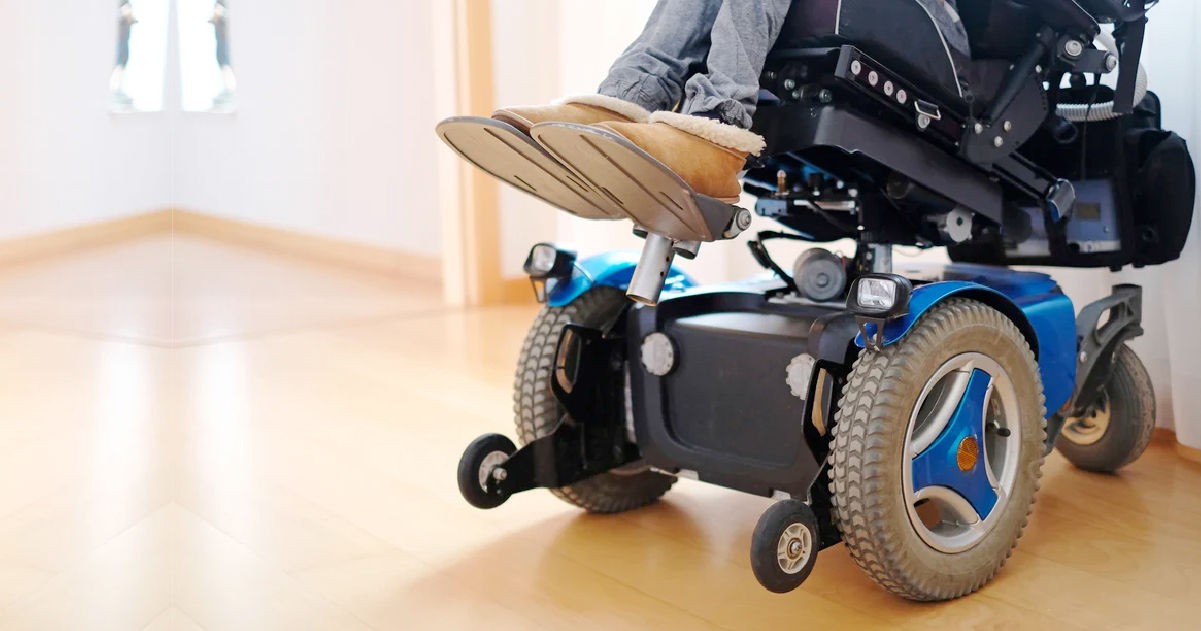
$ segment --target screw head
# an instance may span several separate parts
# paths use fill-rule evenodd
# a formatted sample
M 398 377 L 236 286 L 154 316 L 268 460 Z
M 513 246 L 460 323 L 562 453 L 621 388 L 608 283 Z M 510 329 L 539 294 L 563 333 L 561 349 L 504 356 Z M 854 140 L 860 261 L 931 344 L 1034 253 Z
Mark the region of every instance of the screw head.
M 791 97 L 795 100 L 800 100 L 802 96 L 802 92 L 800 90 L 796 90 L 791 93 Z
M 982 134 L 984 130 L 984 126 L 980 123 L 976 123 L 974 127 L 974 132 L 978 135 Z
M 908 96 L 907 92 L 903 89 L 898 90 L 896 97 L 897 101 L 904 106 L 908 100 Z
M 891 81 L 886 81 L 883 88 L 886 95 L 891 97 L 893 95 L 895 87 Z
M 783 84 L 784 88 L 787 90 L 791 90 L 795 89 L 796 85 L 795 80 L 791 79 L 786 79 Z
M 879 82 L 879 74 L 875 71 L 871 71 L 868 75 L 868 80 L 871 86 L 876 86 Z
M 1107 54 L 1105 61 L 1105 65 L 1107 70 L 1111 72 L 1117 68 L 1118 64 L 1118 58 L 1112 54 Z
M 851 72 L 855 75 L 859 75 L 862 71 L 862 65 L 860 61 L 856 60 L 851 62 L 850 68 Z
M 497 467 L 492 470 L 492 477 L 498 481 L 504 481 L 507 477 L 507 471 L 502 467 Z
M 1002 137 L 998 136 L 994 139 L 993 143 L 995 147 L 999 148 L 1003 146 L 1004 145 L 1004 141 Z
M 1078 359 L 1080 363 L 1084 363 L 1087 361 L 1088 357 L 1087 353 L 1084 351 L 1080 351 L 1078 358 Z
M 928 128 L 932 122 L 929 116 L 925 114 L 920 114 L 918 118 L 918 125 L 920 129 L 924 130 Z
M 1064 47 L 1065 52 L 1072 58 L 1079 57 L 1083 52 L 1084 46 L 1080 41 L 1074 40 L 1069 40 Z
M 819 94 L 819 100 L 823 103 L 828 103 L 832 102 L 833 98 L 833 94 L 830 90 L 822 89 Z
M 1013 128 L 1013 126 L 1011 122 L 1010 121 L 1006 121 L 1003 126 L 1003 127 L 1006 132 L 1011 132 Z

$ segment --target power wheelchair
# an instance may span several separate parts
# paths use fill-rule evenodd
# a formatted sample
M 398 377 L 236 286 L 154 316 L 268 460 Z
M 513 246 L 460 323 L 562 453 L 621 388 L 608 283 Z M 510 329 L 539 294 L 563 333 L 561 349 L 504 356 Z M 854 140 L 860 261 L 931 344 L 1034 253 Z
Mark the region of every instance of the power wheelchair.
M 1139 63 L 1150 2 L 1113 0 L 958 0 L 974 53 L 969 60 L 948 47 L 929 13 L 915 0 L 796 0 L 762 77 L 762 99 L 752 129 L 767 139 L 767 152 L 748 164 L 743 188 L 757 199 L 753 212 L 788 229 L 761 232 L 748 242 L 753 255 L 771 274 L 740 283 L 701 287 L 674 266 L 674 256 L 695 257 L 703 241 L 734 238 L 751 227 L 751 211 L 680 190 L 708 224 L 702 235 L 634 226 L 646 240 L 642 253 L 610 252 L 584 259 L 552 244 L 535 245 L 525 265 L 545 306 L 528 335 L 519 361 L 515 398 L 520 449 L 499 433 L 482 436 L 468 447 L 457 469 L 460 492 L 474 506 L 492 509 L 516 493 L 542 487 L 592 512 L 621 512 L 655 501 L 679 478 L 691 478 L 779 500 L 761 517 L 751 541 L 752 569 L 765 588 L 784 594 L 806 580 L 821 550 L 843 540 L 858 565 L 890 592 L 915 600 L 944 600 L 974 592 L 1001 568 L 1021 534 L 1038 488 L 1043 460 L 1054 446 L 1081 469 L 1112 472 L 1140 456 L 1156 421 L 1151 379 L 1126 342 L 1141 334 L 1142 289 L 1128 284 L 1079 311 L 1050 276 L 1008 265 L 1117 268 L 1164 264 L 1179 257 L 1191 225 L 1196 175 L 1184 140 L 1161 128 L 1159 104 Z M 764 243 L 772 239 L 857 242 L 853 258 L 811 248 L 787 271 L 773 260 Z M 892 267 L 892 246 L 947 247 L 951 265 Z M 1116 71 L 1116 88 L 1100 82 Z

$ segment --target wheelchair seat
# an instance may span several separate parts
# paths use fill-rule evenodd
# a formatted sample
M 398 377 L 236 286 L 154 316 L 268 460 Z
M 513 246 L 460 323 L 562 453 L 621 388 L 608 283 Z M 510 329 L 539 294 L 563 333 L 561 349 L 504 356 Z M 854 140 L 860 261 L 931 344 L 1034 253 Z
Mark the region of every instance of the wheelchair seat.
M 750 163 L 743 190 L 759 199 L 755 211 L 817 242 L 857 237 L 860 241 L 950 247 L 954 260 L 1001 264 L 1030 264 L 1080 267 L 1160 264 L 1178 257 L 1191 223 L 1195 172 L 1184 140 L 1160 128 L 1158 99 L 1146 90 L 1146 79 L 1139 66 L 1149 0 L 957 0 L 958 22 L 931 12 L 944 10 L 941 0 L 794 0 L 761 78 L 761 98 L 752 129 L 767 140 L 763 158 Z M 1116 91 L 1085 79 L 1119 70 Z M 1115 23 L 1114 36 L 1102 35 L 1100 23 Z M 1092 116 L 1097 103 L 1108 106 L 1101 116 Z

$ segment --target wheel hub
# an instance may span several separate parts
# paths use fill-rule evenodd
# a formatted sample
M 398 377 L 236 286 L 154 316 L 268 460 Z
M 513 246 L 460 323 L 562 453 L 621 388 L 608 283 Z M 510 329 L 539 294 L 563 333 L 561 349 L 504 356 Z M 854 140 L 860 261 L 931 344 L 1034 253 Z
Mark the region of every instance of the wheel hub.
M 1083 416 L 1068 418 L 1060 434 L 1074 444 L 1083 446 L 1095 444 L 1104 436 L 1108 429 L 1111 417 L 1109 399 L 1103 392 L 1101 396 L 1091 412 Z
M 966 353 L 950 359 L 929 379 L 920 394 L 911 417 L 905 443 L 904 492 L 911 524 L 921 539 L 933 548 L 946 553 L 963 552 L 979 543 L 1002 513 L 1016 480 L 1021 436 L 1016 391 L 1004 369 L 994 361 L 980 353 Z
M 481 463 L 479 470 L 479 481 L 481 489 L 487 490 L 487 482 L 489 478 L 494 476 L 494 470 L 508 459 L 508 454 L 502 451 L 492 451 L 485 456 Z M 502 480 L 504 476 L 496 476 L 497 480 Z
M 813 543 L 810 531 L 802 524 L 791 524 L 781 535 L 778 548 L 777 559 L 781 570 L 788 574 L 796 574 L 804 568 L 812 552 Z

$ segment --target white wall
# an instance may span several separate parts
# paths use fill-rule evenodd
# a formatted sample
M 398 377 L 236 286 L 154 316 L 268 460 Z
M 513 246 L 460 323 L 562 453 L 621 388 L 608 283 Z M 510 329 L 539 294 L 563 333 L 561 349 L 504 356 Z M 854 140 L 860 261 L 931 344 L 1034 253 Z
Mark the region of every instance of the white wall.
M 435 154 L 432 7 L 437 0 L 337 0 L 247 0 L 231 3 L 231 56 L 239 79 L 236 114 L 185 113 L 174 116 L 176 170 L 172 182 L 176 206 L 271 226 L 432 255 L 441 251 Z
M 116 2 L 89 0 L 57 0 L 53 2 L 4 2 L 0 27 L 0 240 L 61 229 L 164 208 L 170 203 L 170 144 L 167 119 L 161 114 L 111 114 L 108 79 L 116 56 Z

